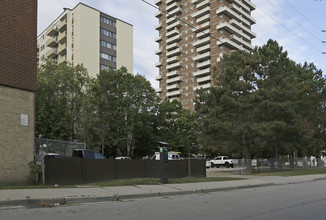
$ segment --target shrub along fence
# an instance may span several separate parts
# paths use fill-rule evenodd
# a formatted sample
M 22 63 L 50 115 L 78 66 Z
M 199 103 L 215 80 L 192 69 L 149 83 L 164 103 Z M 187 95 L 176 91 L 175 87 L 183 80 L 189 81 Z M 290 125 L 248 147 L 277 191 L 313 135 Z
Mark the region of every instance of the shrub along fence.
M 59 184 L 63 185 L 76 184 L 80 184 L 117 179 L 134 178 L 160 178 L 160 161 L 156 160 L 114 160 L 106 159 L 102 160 L 96 159 L 68 158 L 45 157 L 45 184 Z M 168 174 L 169 178 L 181 178 L 189 176 L 188 160 L 168 160 Z M 206 177 L 206 171 L 205 160 L 200 160 L 192 159 L 190 162 L 190 171 L 192 177 Z

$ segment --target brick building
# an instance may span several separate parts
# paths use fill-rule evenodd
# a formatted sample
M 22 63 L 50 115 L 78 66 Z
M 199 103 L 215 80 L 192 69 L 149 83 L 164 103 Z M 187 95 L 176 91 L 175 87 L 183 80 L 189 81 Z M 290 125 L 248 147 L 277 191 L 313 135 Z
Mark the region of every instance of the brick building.
M 159 24 L 154 28 L 159 31 L 159 37 L 155 39 L 159 44 L 159 49 L 155 52 L 159 57 L 159 62 L 155 64 L 159 69 L 159 76 L 155 77 L 160 82 L 160 87 L 157 91 L 163 101 L 168 98 L 171 100 L 176 99 L 182 103 L 183 107 L 194 110 L 193 100 L 196 96 L 196 90 L 202 88 L 208 88 L 212 86 L 211 75 L 210 69 L 219 62 L 224 53 L 228 53 L 235 50 L 240 50 L 247 51 L 254 48 L 251 44 L 251 40 L 257 36 L 251 31 L 251 27 L 256 21 L 251 15 L 251 11 L 255 9 L 255 5 L 249 0 L 156 0 L 155 3 L 161 10 L 155 16 L 159 19 Z
M 37 48 L 36 44 L 37 34 L 37 0 L 1 0 L 0 5 L 0 46 L 1 50 L 0 57 L 0 150 L 0 184 L 9 183 L 25 182 L 29 172 L 28 163 L 33 160 L 35 121 L 35 102 L 34 93 L 36 89 L 37 72 L 36 59 L 36 52 Z

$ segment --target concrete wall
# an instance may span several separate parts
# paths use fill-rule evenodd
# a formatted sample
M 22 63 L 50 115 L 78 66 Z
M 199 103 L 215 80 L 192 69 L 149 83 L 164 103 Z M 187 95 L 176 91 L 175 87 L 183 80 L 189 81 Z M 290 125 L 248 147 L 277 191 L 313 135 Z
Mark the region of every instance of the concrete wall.
M 100 12 L 81 4 L 79 4 L 74 10 L 74 54 L 74 64 L 84 64 L 84 66 L 88 71 L 88 72 L 91 77 L 95 77 L 99 73 L 100 67 L 100 20 Z
M 127 68 L 129 73 L 133 73 L 133 26 L 122 21 L 118 20 L 117 21 L 117 68 L 121 68 L 123 66 Z
M 34 130 L 35 124 L 34 111 L 35 101 L 33 92 L 1 86 L 0 87 L 0 153 L 0 184 L 25 182 L 26 178 L 29 174 L 28 162 L 33 161 L 34 149 Z

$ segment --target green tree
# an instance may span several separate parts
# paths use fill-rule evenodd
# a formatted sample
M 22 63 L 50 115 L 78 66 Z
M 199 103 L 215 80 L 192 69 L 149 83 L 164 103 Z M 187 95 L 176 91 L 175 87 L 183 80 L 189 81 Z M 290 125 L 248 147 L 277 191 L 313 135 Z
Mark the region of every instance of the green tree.
M 153 141 L 153 132 L 152 121 L 159 101 L 158 97 L 148 81 L 142 75 L 133 75 L 127 72 L 127 68 L 122 68 L 117 70 L 111 69 L 101 71 L 97 78 L 93 83 L 88 102 L 88 109 L 87 111 L 89 115 L 87 125 L 88 130 L 86 133 L 88 143 L 91 143 L 92 147 L 100 147 L 107 156 L 123 155 L 124 156 L 137 156 L 146 152 Z
M 225 56 L 223 60 L 213 70 L 215 86 L 208 91 L 203 90 L 199 91 L 199 96 L 196 102 L 196 110 L 200 118 L 202 142 L 221 153 L 232 155 L 237 157 L 244 156 L 250 160 L 252 153 L 252 148 L 254 145 L 257 134 L 260 128 L 255 119 L 255 106 L 257 101 L 256 90 L 257 89 L 255 85 L 256 81 L 255 68 L 258 64 L 257 60 L 251 58 L 239 52 L 235 52 Z
M 160 103 L 156 119 L 156 126 L 157 140 L 163 141 L 169 143 L 169 150 L 172 150 L 180 152 L 185 153 L 189 151 L 192 153 L 197 153 L 198 149 L 194 148 L 198 145 L 198 134 L 199 134 L 196 114 L 186 109 L 183 109 L 181 103 L 176 100 L 171 101 L 167 100 L 161 103 Z
M 76 140 L 81 140 L 80 131 L 83 127 L 82 107 L 87 95 L 87 91 L 90 80 L 88 76 L 87 71 L 82 65 L 73 66 L 65 63 L 58 65 L 51 61 L 48 61 L 38 69 L 38 88 L 36 94 L 36 137 L 73 141 Z
M 289 59 L 287 53 L 280 47 L 276 41 L 269 40 L 266 45 L 257 48 L 250 54 L 235 52 L 225 56 L 213 71 L 215 76 L 214 81 L 215 86 L 208 91 L 200 91 L 196 103 L 203 139 L 208 145 L 222 153 L 226 153 L 248 158 L 253 156 L 274 157 L 300 152 L 304 155 L 311 155 L 315 152 L 319 152 L 324 147 L 325 133 L 325 80 L 321 72 L 312 64 L 299 65 Z

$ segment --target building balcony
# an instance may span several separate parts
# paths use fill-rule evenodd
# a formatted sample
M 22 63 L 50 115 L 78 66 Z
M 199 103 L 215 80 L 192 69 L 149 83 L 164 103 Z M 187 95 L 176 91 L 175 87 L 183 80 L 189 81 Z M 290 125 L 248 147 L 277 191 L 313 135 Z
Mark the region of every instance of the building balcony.
M 199 70 L 193 73 L 193 76 L 198 77 L 200 77 L 205 76 L 210 74 L 210 68 L 206 68 L 206 69 Z
M 243 25 L 239 22 L 234 19 L 230 19 L 232 20 L 229 20 L 229 23 L 234 26 L 238 28 L 239 29 L 240 29 L 251 38 L 256 38 L 256 34 L 248 28 Z
M 61 55 L 59 59 L 58 60 L 59 65 L 61 63 L 66 62 L 67 58 L 67 56 L 65 55 L 62 56 Z
M 203 53 L 209 51 L 210 51 L 210 44 L 208 44 L 197 48 L 197 53 Z
M 196 18 L 196 22 L 198 25 L 208 21 L 210 21 L 210 14 L 207 14 L 203 16 L 198 18 L 197 20 Z
M 160 36 L 156 38 L 155 41 L 155 42 L 159 42 L 158 43 L 162 41 L 162 36 Z
M 156 56 L 157 55 L 163 54 L 162 53 L 162 49 L 161 48 L 155 51 Z
M 237 5 L 247 12 L 250 13 L 251 10 L 250 7 L 245 4 L 241 1 L 235 0 L 226 0 L 229 2 L 233 4 L 236 4 Z
M 58 48 L 58 54 L 62 56 L 65 55 L 66 55 L 67 48 L 67 44 L 66 43 L 64 44 L 60 44 Z
M 201 32 L 204 31 L 204 30 L 209 28 L 210 26 L 210 21 L 208 21 L 206 22 L 201 24 L 197 26 L 197 28 L 193 31 L 197 32 Z
M 48 47 L 57 47 L 58 45 L 58 37 L 51 37 L 47 40 L 46 45 Z
M 196 34 L 197 39 L 198 38 L 201 38 L 209 36 L 210 32 L 210 29 L 205 29 L 207 30 L 204 30 Z
M 197 68 L 199 69 L 206 68 L 210 67 L 210 60 L 206 60 L 208 61 L 201 62 L 197 62 Z
M 167 19 L 166 22 L 167 25 L 171 24 L 177 21 L 178 20 L 174 17 L 171 17 Z
M 173 43 L 166 46 L 167 51 L 170 51 L 175 49 L 179 47 L 179 44 L 177 43 Z
M 180 76 L 176 76 L 178 77 L 168 78 L 166 81 L 167 84 L 171 84 L 176 83 L 182 81 Z
M 223 45 L 223 44 L 231 48 L 232 49 L 240 50 L 248 52 L 250 52 L 241 45 L 227 38 L 222 38 L 224 39 L 220 39 L 217 43 L 218 47 L 219 45 Z
M 161 67 L 162 66 L 162 62 L 157 62 L 159 63 L 155 63 L 155 67 Z
M 205 83 L 207 84 L 197 85 L 198 86 L 194 87 L 194 90 L 205 89 L 207 89 L 211 87 L 211 83 Z
M 198 56 L 193 57 L 193 60 L 198 62 L 201 61 L 206 60 L 210 58 L 210 52 L 209 51 L 201 54 L 196 55 Z
M 176 48 L 178 49 L 172 50 L 167 52 L 166 56 L 169 57 L 176 56 L 174 55 L 179 55 L 181 53 L 181 49 L 180 48 Z
M 196 4 L 204 0 L 191 0 L 192 5 L 193 4 Z
M 163 79 L 162 76 L 163 75 L 158 75 L 160 76 L 157 76 L 156 75 L 155 80 L 159 81 Z
M 203 77 L 198 77 L 197 79 L 197 83 L 205 83 L 206 81 L 206 83 L 211 81 L 211 77 L 212 76 L 208 75 Z
M 173 77 L 179 76 L 180 72 L 179 74 L 179 71 L 172 71 L 167 73 L 166 72 L 166 76 L 170 78 Z
M 57 57 L 58 56 L 57 49 L 58 48 L 52 48 L 46 53 L 46 57 L 49 58 L 51 58 L 52 59 Z
M 228 6 L 239 14 L 241 14 L 241 16 L 246 18 L 250 23 L 251 25 L 256 23 L 256 20 L 248 13 L 243 10 L 238 6 L 235 4 L 231 4 Z
M 169 12 L 170 13 L 166 16 L 169 18 L 174 16 L 182 12 L 182 11 L 181 7 L 178 7 Z
M 237 20 L 238 21 L 243 23 L 248 26 L 250 26 L 250 22 L 246 19 L 240 15 L 235 12 L 235 11 L 230 8 L 226 6 L 222 6 L 220 7 L 216 10 L 216 14 L 223 14 L 223 13 L 225 14 L 232 19 L 232 18 Z
M 169 31 L 177 27 L 181 26 L 181 21 L 180 20 L 176 20 L 175 22 L 171 24 L 166 26 L 166 30 Z
M 66 42 L 67 36 L 67 31 L 65 31 L 60 33 L 59 34 L 58 39 L 59 43 L 63 44 L 64 43 Z
M 174 30 L 170 30 L 170 31 L 166 33 L 166 37 L 169 38 L 174 36 L 180 34 L 180 31 L 177 29 L 172 29 Z
M 169 38 L 167 38 L 166 43 L 169 44 L 174 43 L 181 40 L 182 38 L 182 36 L 180 35 L 176 35 L 176 36 Z
M 155 92 L 158 93 L 162 93 L 162 88 L 158 88 L 160 89 L 156 89 Z
M 251 10 L 255 10 L 256 8 L 256 6 L 249 0 L 243 0 L 243 3 L 247 5 Z
M 208 36 L 202 39 L 198 40 L 195 42 L 193 44 L 194 47 L 200 47 L 205 45 L 210 44 L 210 37 Z
M 248 41 L 249 43 L 251 39 L 251 37 L 250 36 L 238 29 L 234 26 L 227 22 L 222 22 L 216 26 L 216 29 L 219 30 L 224 29 L 228 31 L 229 33 L 238 35 L 242 37 Z
M 168 5 L 174 2 L 180 1 L 178 0 L 166 0 L 166 4 Z
M 248 50 L 253 50 L 254 48 L 251 44 L 245 41 L 239 37 L 235 35 L 231 35 L 230 38 L 232 40 L 239 44 L 242 44 L 243 47 Z
M 160 23 L 154 27 L 156 28 L 154 29 L 158 30 L 162 29 L 162 23 Z
M 58 29 L 56 25 L 49 27 L 47 31 L 46 30 L 46 35 L 49 36 L 53 36 L 57 34 L 58 33 Z
M 172 64 L 167 65 L 166 69 L 169 70 L 173 70 L 181 67 L 182 66 L 180 61 Z
M 179 90 L 175 90 L 177 91 L 167 92 L 167 97 L 181 96 L 179 95 L 181 95 L 181 91 Z
M 180 85 L 179 87 L 179 84 L 174 84 L 170 85 L 167 85 L 166 90 L 171 91 L 171 90 L 175 90 L 179 89 Z
M 168 12 L 178 7 L 179 6 L 177 2 L 173 2 L 172 4 L 166 6 L 166 11 Z
M 162 11 L 158 11 L 155 15 L 156 18 L 160 18 L 162 15 Z
M 199 10 L 205 7 L 210 5 L 210 1 L 208 0 L 204 0 L 200 2 L 197 3 L 199 4 L 196 4 L 197 11 L 198 10 Z
M 162 0 L 156 0 L 155 3 L 155 5 L 159 6 L 162 2 Z
M 208 6 L 192 14 L 192 16 L 195 20 L 196 19 L 204 15 L 209 14 L 210 14 L 210 6 Z
M 67 20 L 65 19 L 61 21 L 58 27 L 59 31 L 62 32 L 66 30 L 67 28 Z
M 168 58 L 166 59 L 166 63 L 169 64 L 175 63 L 175 62 L 179 61 L 179 57 L 178 56 L 174 56 L 170 58 Z

